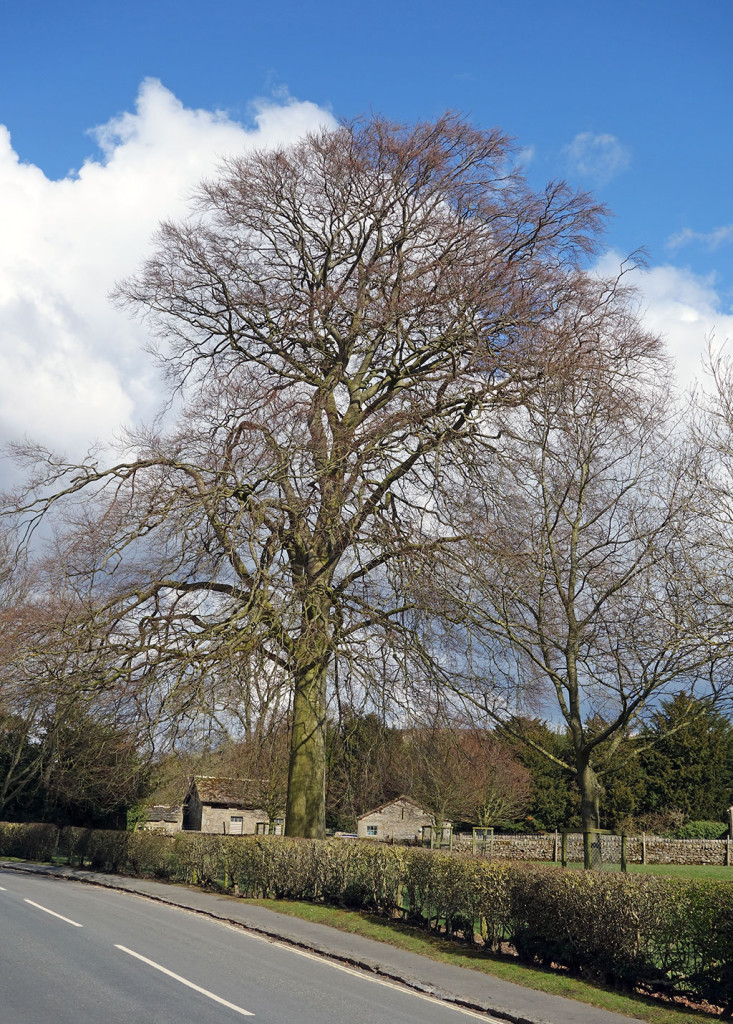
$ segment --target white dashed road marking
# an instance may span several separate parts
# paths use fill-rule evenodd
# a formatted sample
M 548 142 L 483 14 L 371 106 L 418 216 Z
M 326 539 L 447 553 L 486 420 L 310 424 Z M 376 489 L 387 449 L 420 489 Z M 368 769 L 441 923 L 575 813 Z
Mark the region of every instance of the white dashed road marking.
M 206 996 L 214 1001 L 231 1009 L 245 1016 L 255 1016 L 252 1012 L 246 1010 L 199 986 L 177 974 L 136 952 L 116 943 L 114 947 L 126 953 L 168 976 L 176 980 L 182 984 Z
M 26 898 L 24 901 L 32 906 L 49 914 L 75 927 L 82 927 L 84 926 L 47 908 Z

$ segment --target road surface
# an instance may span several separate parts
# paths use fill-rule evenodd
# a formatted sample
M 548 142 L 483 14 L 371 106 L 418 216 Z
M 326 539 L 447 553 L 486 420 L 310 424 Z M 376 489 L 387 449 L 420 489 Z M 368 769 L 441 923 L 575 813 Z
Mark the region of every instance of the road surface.
M 362 1024 L 462 1024 L 472 1019 L 488 1022 L 495 1018 L 447 1004 L 310 953 L 275 943 L 224 923 L 124 893 L 51 878 L 0 872 L 0 1024 L 231 1024 L 251 1018 L 254 1024 Z

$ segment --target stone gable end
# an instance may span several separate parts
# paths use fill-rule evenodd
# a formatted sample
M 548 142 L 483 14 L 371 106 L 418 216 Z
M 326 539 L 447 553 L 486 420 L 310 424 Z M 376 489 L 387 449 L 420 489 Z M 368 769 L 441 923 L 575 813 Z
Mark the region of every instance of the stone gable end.
M 409 799 L 399 798 L 381 807 L 366 813 L 358 819 L 357 832 L 358 838 L 370 838 L 379 840 L 414 841 L 420 838 L 422 826 L 433 825 L 433 816 Z

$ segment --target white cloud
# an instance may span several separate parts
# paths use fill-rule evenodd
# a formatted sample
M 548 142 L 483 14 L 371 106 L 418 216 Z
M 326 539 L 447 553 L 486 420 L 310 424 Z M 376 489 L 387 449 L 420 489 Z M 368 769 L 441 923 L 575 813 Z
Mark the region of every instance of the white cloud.
M 687 269 L 669 265 L 651 268 L 641 273 L 639 282 L 646 311 L 645 321 L 651 330 L 662 335 L 675 362 L 678 379 L 682 388 L 687 389 L 703 378 L 702 360 L 710 341 L 716 349 L 733 337 L 733 310 L 724 303 L 715 286 L 714 278 L 697 275 Z
M 699 243 L 709 249 L 716 249 L 721 245 L 733 240 L 733 224 L 729 224 L 714 229 L 709 232 L 699 232 L 686 228 L 669 238 L 667 244 L 668 248 L 674 250 L 682 246 L 692 243 Z
M 535 160 L 536 154 L 536 147 L 533 145 L 527 145 L 520 149 L 517 154 L 517 163 L 521 168 L 525 169 Z
M 630 275 L 633 283 L 639 290 L 644 321 L 649 330 L 662 336 L 675 365 L 680 388 L 685 391 L 704 379 L 703 360 L 709 340 L 716 349 L 733 339 L 733 310 L 724 300 L 717 289 L 714 275 L 697 275 L 687 268 L 665 265 L 635 271 Z M 603 274 L 617 274 L 621 261 L 619 253 L 607 253 L 598 266 Z
M 77 174 L 50 181 L 38 167 L 20 162 L 6 128 L 0 124 L 0 220 L 3 225 L 3 243 L 0 249 L 0 433 L 5 440 L 28 435 L 79 454 L 91 440 L 110 437 L 122 423 L 149 418 L 159 402 L 151 361 L 141 350 L 146 330 L 110 305 L 107 296 L 116 281 L 134 271 L 144 256 L 159 219 L 183 215 L 187 196 L 202 177 L 212 174 L 223 156 L 249 148 L 289 142 L 316 126 L 336 124 L 330 114 L 311 103 L 285 99 L 253 105 L 253 127 L 247 128 L 220 112 L 187 109 L 155 79 L 142 83 L 134 111 L 124 113 L 91 131 L 101 149 L 101 158 L 86 161 Z
M 603 184 L 629 167 L 631 158 L 629 149 L 615 136 L 606 133 L 598 134 L 585 132 L 577 134 L 569 145 L 565 147 L 564 152 L 571 172 L 582 177 L 591 179 L 595 184 Z

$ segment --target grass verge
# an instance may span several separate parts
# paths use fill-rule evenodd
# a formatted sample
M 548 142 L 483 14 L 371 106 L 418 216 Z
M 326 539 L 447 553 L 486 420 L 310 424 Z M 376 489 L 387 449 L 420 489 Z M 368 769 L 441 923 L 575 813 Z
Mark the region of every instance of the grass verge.
M 666 864 L 628 864 L 628 873 L 662 875 L 692 879 L 733 881 L 733 866 L 706 864 L 700 865 Z M 608 871 L 621 871 L 618 863 L 606 862 L 601 870 Z M 583 870 L 583 862 L 570 862 L 568 868 L 575 870 Z M 549 863 L 549 865 L 561 869 L 560 865 Z M 548 865 L 548 862 L 538 862 L 533 863 Z
M 619 1014 L 654 1024 L 709 1024 L 720 1017 L 715 1014 L 679 1007 L 672 1007 L 641 996 L 631 996 L 558 973 L 520 964 L 505 956 L 489 955 L 424 932 L 398 921 L 386 921 L 382 918 L 347 909 L 303 902 L 266 899 L 257 899 L 246 901 L 286 914 L 386 943 L 442 962 L 482 972 L 500 979 L 550 994 L 569 998 Z

